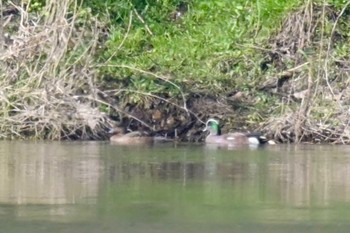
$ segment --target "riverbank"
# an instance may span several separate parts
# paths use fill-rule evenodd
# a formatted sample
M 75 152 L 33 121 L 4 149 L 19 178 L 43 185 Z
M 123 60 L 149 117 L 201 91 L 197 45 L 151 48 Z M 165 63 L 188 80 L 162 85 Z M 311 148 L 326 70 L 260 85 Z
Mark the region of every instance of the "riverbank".
M 227 0 L 210 2 L 200 1 L 173 1 L 169 3 L 135 4 L 119 1 L 102 6 L 98 1 L 85 2 L 81 7 L 76 1 L 65 0 L 60 2 L 52 1 L 47 5 L 6 5 L 2 13 L 2 23 L 5 37 L 0 38 L 3 52 L 0 59 L 1 138 L 31 138 L 57 140 L 74 139 L 106 139 L 108 128 L 117 122 L 133 130 L 142 130 L 154 135 L 178 136 L 181 141 L 203 141 L 203 124 L 210 116 L 221 120 L 224 131 L 262 131 L 278 142 L 311 142 L 350 143 L 349 112 L 350 98 L 348 24 L 350 16 L 349 3 L 340 0 L 320 3 L 312 0 L 302 4 L 298 1 L 276 4 L 266 1 L 248 4 L 244 1 L 235 3 Z

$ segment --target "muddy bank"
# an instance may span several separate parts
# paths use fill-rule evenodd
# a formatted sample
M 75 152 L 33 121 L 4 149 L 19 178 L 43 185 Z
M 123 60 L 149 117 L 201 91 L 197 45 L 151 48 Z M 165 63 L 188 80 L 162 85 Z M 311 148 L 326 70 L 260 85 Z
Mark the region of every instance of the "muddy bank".
M 180 141 L 199 142 L 204 140 L 205 134 L 203 131 L 205 122 L 211 117 L 219 119 L 223 126 L 234 118 L 236 122 L 240 122 L 240 118 L 242 118 L 239 113 L 241 110 L 235 112 L 229 101 L 223 99 L 219 100 L 213 97 L 198 95 L 192 95 L 186 99 L 185 103 L 181 100 L 171 103 L 161 100 L 154 101 L 146 108 L 128 104 L 123 108 L 116 111 L 109 116 L 115 123 L 133 131 L 142 131 L 153 136 L 166 136 L 170 138 L 175 138 Z M 242 130 L 246 131 L 243 126 L 238 128 L 236 125 L 236 130 Z

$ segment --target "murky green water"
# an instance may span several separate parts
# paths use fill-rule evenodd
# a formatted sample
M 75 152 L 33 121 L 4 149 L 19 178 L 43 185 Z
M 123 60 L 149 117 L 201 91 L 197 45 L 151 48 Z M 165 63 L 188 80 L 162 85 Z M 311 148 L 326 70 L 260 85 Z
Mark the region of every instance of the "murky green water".
M 199 146 L 180 146 L 164 145 L 152 147 L 118 147 L 107 143 L 85 142 L 36 142 L 0 142 L 0 222 L 1 232 L 24 233 L 58 232 L 62 233 L 123 232 L 161 233 L 174 232 L 328 232 L 348 232 L 350 225 L 350 146 L 295 146 L 281 145 L 257 149 L 235 150 L 221 150 Z

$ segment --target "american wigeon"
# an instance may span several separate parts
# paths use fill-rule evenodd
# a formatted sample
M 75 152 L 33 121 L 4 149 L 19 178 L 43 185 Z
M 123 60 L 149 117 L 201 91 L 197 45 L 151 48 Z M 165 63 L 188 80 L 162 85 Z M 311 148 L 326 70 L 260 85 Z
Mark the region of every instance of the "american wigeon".
M 244 133 L 238 132 L 223 134 L 221 134 L 221 130 L 218 121 L 214 119 L 209 119 L 206 123 L 206 128 L 202 131 L 209 131 L 209 135 L 206 137 L 205 142 L 208 144 L 216 144 L 224 146 L 238 146 L 251 145 L 256 146 L 266 144 L 275 144 L 275 142 L 271 140 L 267 140 L 267 138 L 259 133 Z

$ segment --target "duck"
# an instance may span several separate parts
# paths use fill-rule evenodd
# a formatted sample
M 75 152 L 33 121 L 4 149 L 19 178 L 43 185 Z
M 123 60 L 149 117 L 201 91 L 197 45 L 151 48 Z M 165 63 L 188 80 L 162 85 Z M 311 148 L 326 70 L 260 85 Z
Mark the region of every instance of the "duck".
M 122 127 L 118 127 L 116 126 L 108 131 L 111 136 L 109 141 L 113 144 L 122 145 L 150 145 L 154 143 L 159 143 L 174 142 L 174 140 L 170 138 L 161 136 L 153 136 L 155 137 L 150 136 L 145 133 L 138 131 L 134 131 L 126 133 L 125 132 L 126 130 Z
M 205 129 L 202 131 L 209 131 L 209 133 L 205 140 L 206 145 L 207 144 L 215 144 L 223 146 L 230 146 L 234 147 L 241 146 L 257 146 L 267 144 L 272 144 L 270 145 L 276 144 L 274 141 L 270 140 L 269 141 L 266 137 L 259 133 L 250 133 L 234 132 L 225 134 L 221 134 L 221 129 L 219 125 L 219 121 L 215 119 L 211 118 L 207 120 Z
M 109 134 L 111 134 L 110 141 L 111 143 L 121 145 L 144 145 L 151 144 L 154 142 L 154 138 L 143 133 L 139 131 L 134 131 L 127 133 L 125 133 L 125 129 L 121 127 L 115 127 L 109 130 Z

